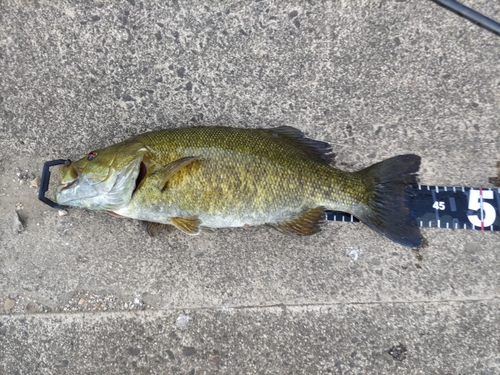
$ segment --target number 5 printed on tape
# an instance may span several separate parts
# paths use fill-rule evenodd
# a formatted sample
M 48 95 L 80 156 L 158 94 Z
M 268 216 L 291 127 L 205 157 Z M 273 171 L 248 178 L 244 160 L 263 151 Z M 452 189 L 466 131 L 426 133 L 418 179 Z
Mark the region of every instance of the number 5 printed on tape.
M 495 222 L 496 216 L 496 212 L 493 206 L 489 203 L 483 201 L 486 199 L 494 199 L 493 191 L 489 190 L 484 190 L 480 189 L 476 190 L 471 188 L 469 195 L 469 200 L 468 209 L 474 211 L 480 211 L 478 217 L 478 214 L 471 214 L 467 215 L 470 222 L 475 226 L 483 228 L 491 226 Z

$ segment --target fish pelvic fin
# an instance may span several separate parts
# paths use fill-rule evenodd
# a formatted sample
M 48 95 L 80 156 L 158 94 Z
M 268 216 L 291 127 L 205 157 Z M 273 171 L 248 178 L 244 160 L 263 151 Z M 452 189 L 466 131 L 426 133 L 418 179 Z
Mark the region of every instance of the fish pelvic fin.
M 200 226 L 201 222 L 197 217 L 174 217 L 170 219 L 172 225 L 183 232 L 191 235 L 195 235 L 201 232 Z
M 371 193 L 366 202 L 353 212 L 356 217 L 371 228 L 392 240 L 400 244 L 411 247 L 421 246 L 422 240 L 418 225 L 409 207 L 409 197 L 405 187 L 409 184 L 416 184 L 417 173 L 419 169 L 421 158 L 413 154 L 392 157 L 355 173 L 361 178 Z
M 325 207 L 315 207 L 317 208 L 310 209 L 306 211 L 300 215 L 288 221 L 276 223 L 277 224 L 269 224 L 283 233 L 296 236 L 303 236 L 315 234 L 321 230 L 320 225 L 325 222 Z

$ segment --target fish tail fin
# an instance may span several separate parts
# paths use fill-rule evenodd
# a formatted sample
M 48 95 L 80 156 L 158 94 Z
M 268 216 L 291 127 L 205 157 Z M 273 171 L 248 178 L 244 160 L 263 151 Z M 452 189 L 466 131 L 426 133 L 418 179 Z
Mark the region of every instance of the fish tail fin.
M 419 228 L 408 204 L 409 199 L 405 185 L 417 183 L 416 179 L 421 159 L 418 155 L 409 154 L 393 157 L 356 172 L 361 178 L 371 193 L 365 204 L 360 207 L 355 214 L 363 223 L 392 240 L 403 245 L 411 247 L 421 246 L 422 240 Z

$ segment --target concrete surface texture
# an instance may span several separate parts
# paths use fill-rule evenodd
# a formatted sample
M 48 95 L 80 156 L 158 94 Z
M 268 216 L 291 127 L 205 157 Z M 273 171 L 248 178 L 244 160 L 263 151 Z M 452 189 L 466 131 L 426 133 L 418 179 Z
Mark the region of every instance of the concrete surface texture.
M 320 234 L 305 238 L 291 238 L 269 228 L 225 229 L 192 238 L 176 231 L 151 239 L 139 222 L 114 218 L 103 213 L 70 208 L 67 216 L 37 201 L 37 178 L 45 161 L 58 158 L 78 158 L 90 151 L 148 130 L 191 125 L 253 127 L 295 126 L 311 137 L 332 143 L 338 168 L 353 171 L 402 152 L 422 155 L 420 178 L 422 184 L 487 187 L 499 157 L 500 89 L 500 38 L 427 1 L 369 1 L 249 2 L 112 1 L 6 1 L 0 2 L 0 338 L 0 374 L 218 374 L 500 374 L 500 293 L 499 234 L 460 230 L 423 229 L 429 247 L 412 250 L 392 243 L 361 224 L 328 223 Z M 463 3 L 500 20 L 500 1 L 467 1 Z

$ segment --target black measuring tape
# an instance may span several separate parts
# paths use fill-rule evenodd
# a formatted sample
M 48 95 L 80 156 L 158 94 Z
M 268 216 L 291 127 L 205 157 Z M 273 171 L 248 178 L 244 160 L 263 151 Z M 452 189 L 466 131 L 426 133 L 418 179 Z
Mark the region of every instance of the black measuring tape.
M 485 188 L 455 187 L 420 185 L 407 185 L 406 190 L 408 198 L 408 205 L 411 213 L 420 227 L 481 230 L 486 231 L 500 231 L 500 188 Z M 326 219 L 331 221 L 358 222 L 359 220 L 350 214 L 338 211 L 326 211 Z

